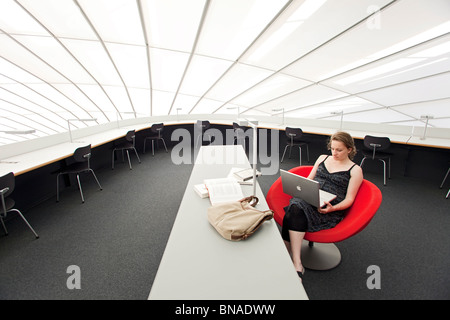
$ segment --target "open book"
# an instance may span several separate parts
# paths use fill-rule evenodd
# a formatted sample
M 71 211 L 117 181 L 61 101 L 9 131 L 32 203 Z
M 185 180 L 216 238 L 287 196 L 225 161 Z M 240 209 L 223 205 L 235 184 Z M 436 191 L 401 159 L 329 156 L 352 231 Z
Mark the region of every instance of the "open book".
M 236 201 L 243 199 L 244 197 L 240 184 L 235 179 L 225 178 L 219 179 L 207 179 L 203 181 L 208 191 L 210 200 L 212 205 L 219 203 L 227 202 Z

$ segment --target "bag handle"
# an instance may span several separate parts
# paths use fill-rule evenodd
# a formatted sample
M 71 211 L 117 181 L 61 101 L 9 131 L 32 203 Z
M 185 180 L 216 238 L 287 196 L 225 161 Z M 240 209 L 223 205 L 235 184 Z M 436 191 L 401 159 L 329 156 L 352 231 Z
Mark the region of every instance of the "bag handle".
M 253 207 L 254 207 L 258 204 L 259 200 L 256 196 L 251 196 L 244 198 L 240 200 L 241 204 L 242 202 L 246 202 L 248 203 Z M 252 202 L 253 200 L 253 204 Z

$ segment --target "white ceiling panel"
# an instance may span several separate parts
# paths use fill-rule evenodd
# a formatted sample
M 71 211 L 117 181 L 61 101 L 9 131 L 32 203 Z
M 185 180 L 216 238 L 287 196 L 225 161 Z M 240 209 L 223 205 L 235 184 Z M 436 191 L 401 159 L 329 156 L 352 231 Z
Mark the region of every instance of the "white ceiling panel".
M 142 25 L 139 16 L 138 6 L 136 1 L 122 0 L 78 0 L 81 9 L 84 13 L 96 32 L 104 42 L 108 42 L 139 45 L 144 45 L 145 43 Z
M 286 117 L 325 120 L 341 118 L 332 113 L 344 111 L 344 120 L 360 122 L 381 122 L 396 125 L 423 125 L 420 115 L 431 113 L 430 126 L 450 129 L 449 99 L 450 69 L 450 1 L 445 0 L 131 0 L 0 0 L 0 128 L 35 128 L 36 134 L 15 136 L 0 134 L 0 145 L 48 135 L 67 130 L 65 123 L 70 119 L 96 118 L 96 122 L 75 121 L 72 128 L 82 128 L 124 119 L 158 116 L 221 114 L 272 115 L 275 109 L 285 109 Z
M 298 90 L 307 86 L 311 84 L 311 82 L 290 76 L 281 74 L 276 74 L 265 80 L 246 92 L 235 99 L 233 101 L 238 104 L 248 107 L 252 107 L 256 105 L 262 104 L 266 102 Z
M 245 62 L 267 68 L 278 70 L 286 66 L 318 48 L 373 13 L 373 8 L 380 8 L 392 1 L 386 0 L 362 0 L 358 1 L 348 0 L 332 1 L 314 0 L 294 1 L 248 53 L 244 58 Z M 325 63 L 330 63 L 330 60 L 334 60 L 333 55 L 327 55 Z M 342 9 L 351 7 L 351 11 Z M 320 68 L 322 63 L 314 66 Z
M 380 109 L 365 111 L 367 112 L 362 112 L 346 114 L 344 112 L 344 123 L 347 121 L 351 122 L 374 123 L 385 123 L 398 122 L 402 122 L 410 120 L 414 120 L 414 118 L 405 114 L 399 113 L 389 109 L 385 108 L 380 108 Z
M 353 71 L 347 72 L 340 76 L 331 79 L 323 82 L 329 85 L 354 93 L 368 91 L 383 87 L 426 77 L 441 73 L 450 71 L 450 35 L 446 35 L 438 38 L 438 39 L 391 56 L 357 69 Z
M 208 13 L 196 51 L 199 54 L 217 57 L 234 61 L 246 51 L 249 46 L 266 27 L 287 2 L 287 0 L 217 0 L 210 2 Z
M 391 109 L 414 117 L 415 118 L 420 119 L 421 116 L 432 116 L 436 118 L 450 118 L 450 98 L 445 99 L 434 101 L 427 101 L 423 103 L 414 103 L 392 107 Z
M 364 112 L 370 110 L 379 109 L 380 106 L 363 99 L 356 97 L 344 97 L 328 102 L 317 104 L 307 107 L 302 108 L 292 111 L 287 114 L 290 117 L 308 118 L 315 119 L 340 119 L 340 115 L 335 115 L 338 113 L 344 112 L 344 114 L 359 112 Z M 366 119 L 369 121 L 371 119 Z
M 268 77 L 274 73 L 271 71 L 242 64 L 236 64 L 229 70 L 225 76 L 221 78 L 220 82 L 215 85 L 208 93 L 205 97 L 212 99 L 222 101 L 228 101 L 236 97 Z
M 189 55 L 185 53 L 167 50 L 157 49 L 151 49 L 150 56 L 152 75 L 152 88 L 156 90 L 168 91 L 175 93 L 180 84 L 183 75 L 189 59 Z
M 95 41 L 97 38 L 93 30 L 86 20 L 75 1 L 71 0 L 20 0 L 16 2 L 24 9 L 19 12 L 28 12 L 28 19 L 35 18 L 39 23 L 38 31 L 41 27 L 45 28 L 51 33 L 58 37 L 63 38 L 91 40 Z M 15 3 L 12 1 L 2 1 L 2 3 Z M 30 32 L 26 32 L 27 35 L 34 35 Z M 43 32 L 45 36 L 49 34 Z M 13 13 L 11 17 L 15 17 Z
M 400 105 L 409 103 L 430 101 L 450 98 L 450 92 L 449 88 L 450 80 L 450 72 L 417 80 L 390 86 L 364 93 L 359 94 L 359 96 L 379 104 L 386 107 Z
M 84 66 L 87 71 L 97 82 L 107 85 L 116 85 L 118 86 L 122 84 L 118 73 L 115 67 L 101 43 L 97 42 L 81 40 L 73 40 L 63 39 L 62 41 L 66 47 L 70 50 L 79 63 Z
M 223 102 L 213 100 L 204 98 L 200 101 L 190 113 L 193 114 L 210 114 L 219 109 L 223 104 Z M 200 119 L 203 120 L 207 120 L 205 119 Z
M 177 51 L 190 52 L 196 39 L 206 2 L 205 0 L 147 0 L 140 1 L 143 11 L 143 15 L 145 15 L 145 29 L 152 47 L 168 49 Z
M 183 81 L 183 83 L 180 89 L 180 94 L 186 94 L 198 96 L 202 96 L 210 89 L 213 84 L 219 80 L 222 76 L 231 66 L 232 62 L 230 61 L 219 59 L 203 56 L 195 55 L 192 60 Z
M 273 113 L 273 109 L 285 108 L 285 112 L 286 112 L 288 116 L 290 112 L 298 109 L 303 108 L 309 107 L 323 103 L 327 101 L 338 99 L 347 96 L 347 94 L 341 92 L 330 88 L 319 85 L 314 84 L 302 89 L 266 103 L 261 105 L 256 108 L 257 110 L 265 112 L 269 114 Z

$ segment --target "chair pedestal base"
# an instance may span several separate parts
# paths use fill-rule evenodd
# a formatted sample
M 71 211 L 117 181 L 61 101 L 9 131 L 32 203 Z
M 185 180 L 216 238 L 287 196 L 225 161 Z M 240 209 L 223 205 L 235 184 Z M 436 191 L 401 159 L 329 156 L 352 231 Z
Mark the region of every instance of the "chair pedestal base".
M 329 270 L 334 268 L 339 265 L 341 259 L 341 255 L 339 250 L 335 244 L 331 243 L 314 243 L 313 246 L 310 246 L 308 241 L 303 241 L 301 252 L 302 265 L 307 269 L 316 270 Z

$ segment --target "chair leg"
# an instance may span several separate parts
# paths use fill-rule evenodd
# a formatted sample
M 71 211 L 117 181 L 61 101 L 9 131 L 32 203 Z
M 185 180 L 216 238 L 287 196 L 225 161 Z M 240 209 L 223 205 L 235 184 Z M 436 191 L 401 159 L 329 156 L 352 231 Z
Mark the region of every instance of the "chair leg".
M 126 151 L 128 159 L 129 167 L 131 171 L 132 169 L 132 167 L 130 157 L 129 152 L 127 149 Z
M 99 181 L 96 176 L 93 170 L 91 169 L 88 170 L 91 172 L 95 179 L 101 191 L 102 190 L 103 190 L 101 185 L 100 185 Z
M 283 162 L 284 158 L 288 145 L 285 146 L 287 147 L 285 147 L 281 161 L 281 164 Z
M 79 174 L 77 174 L 77 179 L 79 188 L 82 201 L 83 204 L 85 202 L 82 190 L 80 179 Z
M 143 153 L 145 154 L 146 152 L 146 144 L 147 138 L 145 138 L 144 141 Z
M 4 223 L 3 219 L 4 218 L 0 216 L 0 220 L 4 230 L 5 231 L 5 235 L 8 235 L 8 232 Z
M 133 148 L 134 151 L 137 157 L 139 163 L 141 163 L 141 161 L 137 151 L 136 148 Z
M 152 154 L 154 157 L 154 140 L 152 140 Z
M 363 165 L 366 158 L 367 157 L 364 157 L 361 162 L 360 165 L 361 169 Z
M 446 194 L 446 199 L 448 199 L 450 194 L 450 190 L 449 188 L 447 195 Z
M 440 188 L 443 188 L 443 186 L 450 172 L 450 168 L 449 168 L 440 186 Z M 447 196 L 448 198 L 448 193 Z
M 381 159 L 379 160 L 383 162 L 384 178 L 384 184 L 386 187 L 386 162 L 384 160 Z
M 9 211 L 14 211 L 18 213 L 27 225 L 29 228 L 34 234 L 37 240 L 39 237 L 39 236 L 28 222 L 26 219 L 19 210 L 15 209 L 13 209 Z
M 164 139 L 162 137 L 161 139 L 164 145 L 166 152 L 168 152 L 168 150 Z
M 302 164 L 302 149 L 300 145 L 299 147 L 299 158 L 300 158 L 299 163 L 300 167 Z

